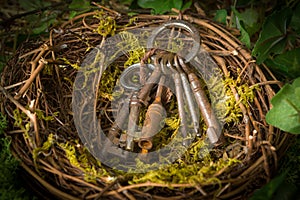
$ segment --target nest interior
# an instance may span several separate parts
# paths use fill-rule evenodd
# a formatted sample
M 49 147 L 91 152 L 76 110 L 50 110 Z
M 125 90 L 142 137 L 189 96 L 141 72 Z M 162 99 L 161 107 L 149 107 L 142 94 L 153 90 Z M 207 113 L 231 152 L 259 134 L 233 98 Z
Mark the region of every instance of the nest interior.
M 10 127 L 6 132 L 12 139 L 12 151 L 16 157 L 20 159 L 23 167 L 37 184 L 57 198 L 64 199 L 177 199 L 239 199 L 248 197 L 253 191 L 269 181 L 277 167 L 278 160 L 284 153 L 288 145 L 288 140 L 290 136 L 267 124 L 265 120 L 265 114 L 270 108 L 270 100 L 275 94 L 273 87 L 280 87 L 280 84 L 265 65 L 257 66 L 250 53 L 233 34 L 234 30 L 229 30 L 216 23 L 197 15 L 181 15 L 182 19 L 188 21 L 198 29 L 201 37 L 201 47 L 205 49 L 217 64 L 223 75 L 225 91 L 228 97 L 225 103 L 227 107 L 223 132 L 225 143 L 212 149 L 208 156 L 201 158 L 193 156 L 202 144 L 202 139 L 196 140 L 186 154 L 178 161 L 163 169 L 153 170 L 143 173 L 124 173 L 107 167 L 91 155 L 81 142 L 74 124 L 74 114 L 72 110 L 72 99 L 73 85 L 77 72 L 85 57 L 93 48 L 102 43 L 110 36 L 120 32 L 145 27 L 156 27 L 179 16 L 162 15 L 158 16 L 146 15 L 139 15 L 132 17 L 121 15 L 113 10 L 103 9 L 83 14 L 63 24 L 59 28 L 50 30 L 49 38 L 45 41 L 33 41 L 23 44 L 13 59 L 11 59 L 4 71 L 1 81 L 3 95 L 1 97 L 1 111 L 7 114 Z M 114 72 L 124 70 L 124 63 L 133 58 L 129 54 L 118 61 L 117 67 L 107 68 L 107 79 L 114 81 L 119 74 Z M 99 110 L 105 110 L 111 100 L 111 88 L 107 87 L 100 92 L 98 103 Z M 148 167 L 142 162 L 140 167 Z M 111 125 L 107 118 L 106 125 Z

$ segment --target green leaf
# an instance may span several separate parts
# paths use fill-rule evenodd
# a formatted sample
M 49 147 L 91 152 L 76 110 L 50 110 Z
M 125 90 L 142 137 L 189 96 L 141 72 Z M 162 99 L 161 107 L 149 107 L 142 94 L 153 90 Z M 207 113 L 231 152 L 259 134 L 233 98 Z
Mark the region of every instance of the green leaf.
M 183 3 L 183 1 L 181 0 L 173 0 L 172 4 L 172 8 L 170 9 L 175 8 L 179 10 L 181 10 Z
M 135 0 L 120 0 L 120 3 L 123 4 L 128 5 L 133 4 L 131 3 Z
M 292 85 L 288 84 L 287 84 L 272 98 L 271 102 L 273 106 L 273 108 L 267 113 L 266 118 L 267 123 L 268 123 L 285 131 L 288 132 L 295 134 L 300 134 L 300 77 L 296 79 L 295 79 Z
M 295 78 L 300 76 L 300 48 L 296 48 L 296 49 L 291 50 L 277 56 L 273 59 L 267 59 L 265 62 L 267 66 L 271 68 L 274 72 L 280 73 L 285 76 L 291 78 Z
M 40 26 L 33 28 L 32 31 L 33 34 L 39 34 L 47 30 L 47 29 L 55 20 L 56 19 L 52 19 L 48 20 L 48 21 L 41 24 L 40 25 Z
M 18 2 L 20 5 L 20 7 L 27 11 L 30 11 L 43 8 L 51 5 L 51 3 L 46 1 L 38 0 L 29 0 L 25 1 L 19 0 Z
M 267 184 L 263 187 L 255 192 L 254 193 L 250 200 L 272 200 L 275 192 L 280 186 L 280 185 L 284 183 L 284 179 L 286 175 L 286 173 L 284 173 L 273 179 Z
M 290 8 L 286 8 L 284 9 L 269 16 L 268 16 L 263 25 L 262 28 L 259 38 L 256 43 L 253 49 L 252 54 L 252 55 L 256 57 L 258 65 L 259 64 L 260 64 L 268 58 L 270 54 L 275 53 L 273 54 L 278 54 L 283 52 L 284 49 L 287 42 L 287 28 L 290 22 L 292 16 L 292 12 Z
M 241 24 L 240 29 L 241 33 L 241 37 L 239 38 L 241 42 L 245 44 L 247 48 L 250 48 L 251 46 L 250 37 L 248 33 Z
M 259 15 L 257 9 L 252 8 L 248 8 L 244 10 L 246 11 L 240 13 L 233 9 L 234 13 L 238 18 L 240 22 L 243 22 L 243 26 L 249 35 L 250 37 L 259 30 L 261 25 L 259 22 Z
M 244 26 L 244 22 L 245 18 L 244 20 L 242 16 L 233 6 L 232 9 L 234 13 L 237 20 L 236 19 L 236 24 L 237 28 L 241 31 L 241 37 L 239 38 L 242 43 L 243 43 L 249 48 L 251 47 L 250 38 L 250 37 Z
M 183 11 L 191 7 L 191 6 L 193 2 L 194 1 L 190 0 L 188 1 L 182 6 L 181 10 Z
M 295 30 L 297 34 L 300 34 L 300 2 L 294 11 L 293 14 L 293 16 L 292 17 L 290 26 Z
M 69 9 L 74 10 L 88 10 L 90 7 L 90 2 L 87 0 L 71 0 L 73 1 L 69 4 L 68 8 L 69 6 Z
M 215 15 L 214 20 L 220 23 L 226 24 L 227 10 L 225 9 L 220 9 L 222 10 L 217 10 Z
M 297 196 L 298 190 L 295 184 L 290 183 L 286 181 L 284 181 L 276 191 L 274 195 L 272 200 L 286 200 L 297 199 Z
M 143 8 L 150 8 L 154 10 L 154 14 L 162 14 L 166 12 L 171 11 L 172 8 L 175 8 L 179 10 L 181 9 L 183 2 L 183 0 L 147 0 L 138 0 L 138 5 Z
M 74 18 L 77 14 L 77 11 L 70 11 L 69 18 L 70 19 Z
M 75 17 L 75 16 L 88 11 L 90 8 L 90 2 L 87 0 L 71 0 L 73 1 L 69 4 L 68 8 L 70 9 L 69 19 L 71 19 Z
M 36 20 L 37 24 L 33 24 L 33 26 L 34 26 L 32 30 L 33 34 L 39 34 L 45 31 L 56 21 L 57 14 L 56 12 L 46 13 L 48 12 L 43 12 L 41 16 Z

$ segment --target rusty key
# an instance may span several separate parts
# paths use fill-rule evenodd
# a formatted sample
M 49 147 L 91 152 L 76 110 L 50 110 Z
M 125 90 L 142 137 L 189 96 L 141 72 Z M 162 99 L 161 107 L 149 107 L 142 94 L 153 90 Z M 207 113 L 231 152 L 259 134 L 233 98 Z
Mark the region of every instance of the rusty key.
M 221 127 L 213 110 L 205 93 L 197 76 L 193 71 L 193 70 L 188 67 L 183 60 L 183 59 L 179 58 L 179 62 L 181 66 L 185 72 L 188 76 L 189 82 L 196 99 L 196 101 L 200 109 L 200 111 L 207 127 L 207 135 L 212 144 L 216 144 L 218 141 L 221 134 Z

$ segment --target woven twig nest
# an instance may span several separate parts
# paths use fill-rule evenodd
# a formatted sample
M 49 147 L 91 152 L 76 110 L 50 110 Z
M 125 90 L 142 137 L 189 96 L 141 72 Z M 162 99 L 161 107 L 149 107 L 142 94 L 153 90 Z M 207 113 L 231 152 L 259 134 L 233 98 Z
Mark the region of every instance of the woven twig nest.
M 98 148 L 86 148 L 77 131 L 74 121 L 75 116 L 72 107 L 72 97 L 74 84 L 77 72 L 84 59 L 95 47 L 104 43 L 109 36 L 125 31 L 159 26 L 179 16 L 166 16 L 138 15 L 134 17 L 122 16 L 113 11 L 105 9 L 81 15 L 64 24 L 58 29 L 51 30 L 49 39 L 45 41 L 31 42 L 24 44 L 4 70 L 1 82 L 3 92 L 1 110 L 7 114 L 10 126 L 6 133 L 12 138 L 12 151 L 29 175 L 47 194 L 38 189 L 46 199 L 50 194 L 57 198 L 64 199 L 200 199 L 239 199 L 248 197 L 254 190 L 267 182 L 276 170 L 279 157 L 283 155 L 288 145 L 288 135 L 267 124 L 265 120 L 265 114 L 270 108 L 270 100 L 274 94 L 273 88 L 281 85 L 266 67 L 257 65 L 246 48 L 225 28 L 209 20 L 196 16 L 183 15 L 182 19 L 192 24 L 199 31 L 201 39 L 201 48 L 205 50 L 222 73 L 221 79 L 217 83 L 222 82 L 224 91 L 227 97 L 224 101 L 226 112 L 223 117 L 224 121 L 222 145 L 214 146 L 206 156 L 192 156 L 197 154 L 202 141 L 201 137 L 194 139 L 186 154 L 166 167 L 140 173 L 132 171 L 125 173 L 104 164 L 93 156 Z M 95 105 L 99 111 L 98 116 L 104 125 L 103 132 L 112 125 L 110 106 L 112 94 L 107 92 L 108 87 L 103 82 Z M 107 81 L 111 79 L 107 84 L 115 85 L 120 74 L 128 63 L 130 55 L 124 55 L 113 63 L 113 67 L 107 68 L 106 73 L 101 79 Z M 200 123 L 204 137 L 207 129 L 201 118 Z M 140 167 L 148 167 L 140 162 Z

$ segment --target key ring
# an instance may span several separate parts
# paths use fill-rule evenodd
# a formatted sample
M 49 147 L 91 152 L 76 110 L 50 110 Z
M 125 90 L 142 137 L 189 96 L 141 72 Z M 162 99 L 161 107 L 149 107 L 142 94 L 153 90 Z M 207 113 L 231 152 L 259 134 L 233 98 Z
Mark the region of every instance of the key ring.
M 150 36 L 147 42 L 147 48 L 149 49 L 153 48 L 154 44 L 154 42 L 159 33 L 160 33 L 164 30 L 168 29 L 169 28 L 176 27 L 181 28 L 189 32 L 192 36 L 195 42 L 194 41 L 193 47 L 190 51 L 185 57 L 185 62 L 187 63 L 191 61 L 197 54 L 200 48 L 200 41 L 201 43 L 200 36 L 198 30 L 189 23 L 183 20 L 171 20 L 167 22 L 155 29 Z
M 141 85 L 139 77 L 136 78 L 136 81 L 132 80 L 134 77 L 135 76 L 139 76 L 140 69 L 141 65 L 140 63 L 137 63 L 130 66 L 124 70 L 120 77 L 120 82 L 123 87 L 128 90 L 132 90 L 134 91 L 140 89 Z M 155 67 L 151 64 L 145 64 L 146 73 L 148 73 L 145 75 L 149 76 L 149 73 L 153 71 Z

